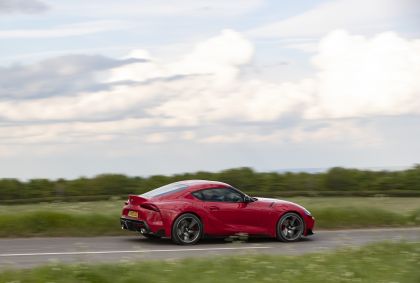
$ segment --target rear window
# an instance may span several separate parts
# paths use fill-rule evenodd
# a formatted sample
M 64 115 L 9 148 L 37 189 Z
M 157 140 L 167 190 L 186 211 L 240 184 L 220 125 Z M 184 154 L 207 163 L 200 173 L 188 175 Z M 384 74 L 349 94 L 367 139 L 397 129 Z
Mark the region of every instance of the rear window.
M 147 198 L 151 198 L 160 196 L 170 194 L 184 190 L 187 188 L 188 188 L 188 186 L 184 184 L 179 184 L 175 183 L 173 184 L 169 184 L 155 189 L 141 195 L 143 197 Z

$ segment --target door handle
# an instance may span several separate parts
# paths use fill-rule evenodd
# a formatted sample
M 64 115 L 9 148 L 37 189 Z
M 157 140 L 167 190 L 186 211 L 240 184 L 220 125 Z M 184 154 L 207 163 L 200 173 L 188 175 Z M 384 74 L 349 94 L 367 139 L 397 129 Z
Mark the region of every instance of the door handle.
M 215 206 L 210 206 L 208 207 L 210 211 L 214 211 L 219 210 L 219 207 Z

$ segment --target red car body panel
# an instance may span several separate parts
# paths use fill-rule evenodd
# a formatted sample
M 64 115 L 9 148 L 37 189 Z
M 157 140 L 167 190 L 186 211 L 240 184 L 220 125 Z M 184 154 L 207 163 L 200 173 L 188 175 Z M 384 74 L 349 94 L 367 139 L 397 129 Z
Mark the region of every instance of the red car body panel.
M 294 212 L 300 215 L 305 223 L 305 229 L 303 235 L 311 235 L 313 230 L 315 219 L 301 206 L 291 202 L 276 199 L 262 198 L 255 198 L 257 201 L 247 202 L 236 202 L 202 201 L 195 197 L 192 193 L 201 190 L 211 188 L 232 188 L 230 185 L 220 182 L 196 180 L 198 181 L 185 181 L 188 186 L 186 189 L 161 196 L 153 197 L 149 199 L 142 196 L 131 195 L 122 210 L 121 222 L 124 227 L 126 220 L 141 221 L 145 222 L 148 233 L 157 234 L 162 236 L 171 237 L 172 229 L 172 225 L 177 217 L 184 213 L 192 213 L 198 216 L 203 223 L 204 235 L 211 236 L 226 236 L 241 233 L 271 237 L 276 237 L 277 229 L 277 223 L 283 214 L 290 212 Z M 138 217 L 131 217 L 128 215 L 129 211 L 134 211 L 138 213 Z

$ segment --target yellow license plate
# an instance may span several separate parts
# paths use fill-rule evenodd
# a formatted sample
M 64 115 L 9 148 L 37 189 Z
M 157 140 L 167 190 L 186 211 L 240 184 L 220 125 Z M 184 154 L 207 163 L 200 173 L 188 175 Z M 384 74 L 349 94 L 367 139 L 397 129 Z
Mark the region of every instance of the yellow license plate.
M 128 214 L 129 217 L 138 218 L 138 212 L 136 211 L 129 211 Z

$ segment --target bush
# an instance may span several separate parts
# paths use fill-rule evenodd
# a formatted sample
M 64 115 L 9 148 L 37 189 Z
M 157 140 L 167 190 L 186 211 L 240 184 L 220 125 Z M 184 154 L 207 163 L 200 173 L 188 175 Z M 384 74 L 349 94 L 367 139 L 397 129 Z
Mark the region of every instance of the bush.
M 119 196 L 131 194 L 140 194 L 169 183 L 185 179 L 206 179 L 226 182 L 248 193 L 263 196 L 277 195 L 290 196 L 370 196 L 381 194 L 389 196 L 420 196 L 420 164 L 408 170 L 392 172 L 384 171 L 373 171 L 339 168 L 333 168 L 324 173 L 297 173 L 257 172 L 250 168 L 240 168 L 225 170 L 217 173 L 205 172 L 188 173 L 169 176 L 156 175 L 147 178 L 131 177 L 115 174 L 105 174 L 90 178 L 80 178 L 73 180 L 58 179 L 54 181 L 42 179 L 31 180 L 24 182 L 14 179 L 0 179 L 0 203 L 18 203 L 43 201 L 52 200 L 71 201 L 88 200 L 88 198 L 101 200 L 113 196 Z

